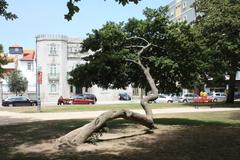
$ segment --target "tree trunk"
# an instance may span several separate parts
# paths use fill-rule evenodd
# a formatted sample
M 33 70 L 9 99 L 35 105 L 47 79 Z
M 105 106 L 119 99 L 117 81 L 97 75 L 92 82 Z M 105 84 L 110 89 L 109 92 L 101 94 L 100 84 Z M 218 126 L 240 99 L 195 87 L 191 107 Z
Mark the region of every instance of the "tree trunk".
M 227 96 L 226 104 L 227 103 L 234 103 L 235 88 L 235 82 L 236 72 L 231 74 L 230 73 L 230 77 L 228 85 L 229 85 Z
M 57 140 L 57 145 L 58 147 L 69 146 L 76 146 L 87 141 L 87 140 L 92 134 L 92 133 L 96 132 L 100 129 L 105 126 L 107 122 L 113 120 L 113 119 L 122 118 L 134 121 L 139 123 L 151 129 L 155 128 L 154 125 L 153 121 L 149 119 L 145 116 L 141 114 L 133 112 L 129 110 L 121 109 L 123 110 L 112 110 L 104 113 L 99 116 L 89 123 L 80 128 L 76 129 L 61 137 Z

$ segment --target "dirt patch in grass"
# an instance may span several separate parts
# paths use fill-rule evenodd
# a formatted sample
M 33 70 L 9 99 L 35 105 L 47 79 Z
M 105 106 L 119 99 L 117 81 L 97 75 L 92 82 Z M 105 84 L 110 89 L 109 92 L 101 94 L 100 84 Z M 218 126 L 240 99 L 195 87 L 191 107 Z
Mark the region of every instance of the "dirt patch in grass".
M 48 122 L 37 122 L 18 125 L 2 126 L 0 129 L 0 150 L 1 160 L 8 160 L 12 159 L 21 160 L 44 160 L 49 159 L 78 160 L 94 160 L 98 159 L 111 160 L 125 160 L 129 159 L 134 160 L 144 160 L 148 159 L 155 160 L 214 160 L 237 160 L 240 156 L 240 126 L 234 126 L 196 125 L 187 126 L 185 125 L 158 125 L 158 129 L 154 130 L 154 132 L 146 132 L 145 128 L 139 125 L 126 123 L 126 121 L 116 121 L 110 125 L 110 132 L 104 135 L 96 145 L 90 144 L 84 144 L 78 147 L 72 148 L 66 148 L 58 151 L 54 146 L 55 139 L 73 129 L 85 124 L 88 121 L 50 121 Z

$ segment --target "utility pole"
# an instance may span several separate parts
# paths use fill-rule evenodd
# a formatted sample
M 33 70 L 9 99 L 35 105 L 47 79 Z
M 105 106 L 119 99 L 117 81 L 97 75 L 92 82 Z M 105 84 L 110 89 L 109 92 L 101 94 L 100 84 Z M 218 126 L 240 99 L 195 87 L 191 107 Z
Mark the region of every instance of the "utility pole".
M 42 73 L 41 68 L 42 67 L 38 66 L 37 46 L 37 40 L 36 42 L 36 60 L 35 58 L 36 62 L 36 92 L 37 108 L 37 112 L 41 112 L 41 105 L 40 90 L 40 85 L 42 82 Z

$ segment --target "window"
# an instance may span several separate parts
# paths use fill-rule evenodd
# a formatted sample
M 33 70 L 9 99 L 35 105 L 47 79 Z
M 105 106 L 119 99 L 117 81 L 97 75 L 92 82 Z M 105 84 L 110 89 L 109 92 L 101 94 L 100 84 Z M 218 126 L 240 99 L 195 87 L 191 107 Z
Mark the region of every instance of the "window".
M 32 66 L 30 62 L 28 63 L 27 64 L 27 70 L 31 70 L 32 69 L 31 66 Z
M 51 84 L 50 87 L 50 92 L 56 92 L 56 84 Z
M 183 18 L 184 21 L 187 21 L 187 15 L 184 15 Z
M 76 94 L 82 94 L 82 88 L 77 86 L 76 87 Z
M 52 75 L 56 75 L 57 73 L 57 69 L 56 64 L 51 64 L 50 67 L 50 74 Z
M 70 93 L 73 93 L 73 86 L 70 86 Z
M 139 94 L 139 88 L 133 88 L 133 94 L 134 96 L 138 96 Z
M 56 45 L 52 43 L 51 45 L 50 43 L 50 55 L 57 55 L 56 50 Z
M 182 8 L 185 9 L 187 5 L 187 3 L 185 1 L 182 5 Z

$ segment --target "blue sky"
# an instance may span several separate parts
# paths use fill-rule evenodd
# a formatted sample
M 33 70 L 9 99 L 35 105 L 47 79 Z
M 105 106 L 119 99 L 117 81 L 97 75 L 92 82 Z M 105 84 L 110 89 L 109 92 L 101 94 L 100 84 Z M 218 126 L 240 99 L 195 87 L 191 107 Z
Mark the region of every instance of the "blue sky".
M 101 27 L 106 21 L 114 21 L 116 22 L 127 21 L 128 18 L 134 17 L 139 18 L 143 18 L 142 12 L 144 8 L 148 7 L 153 8 L 157 8 L 166 5 L 173 0 L 143 0 L 137 5 L 132 4 L 124 7 L 118 4 L 113 0 L 82 0 L 79 4 L 80 9 L 80 13 L 74 16 L 72 21 L 68 22 L 68 21 L 64 19 L 64 15 L 67 11 L 66 4 L 67 0 L 7 0 L 9 4 L 9 10 L 17 14 L 19 18 L 13 21 L 6 21 L 2 18 L 0 18 L 0 42 L 4 47 L 4 51 L 7 52 L 8 47 L 14 44 L 18 44 L 22 45 L 25 49 L 30 48 L 35 48 L 35 36 L 39 34 L 63 34 L 68 36 L 77 37 L 84 39 L 87 33 L 90 33 L 92 29 L 96 29 Z

